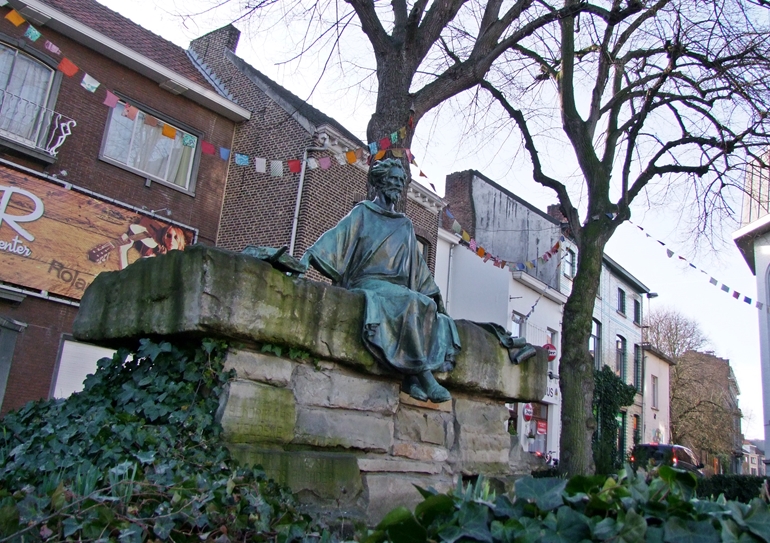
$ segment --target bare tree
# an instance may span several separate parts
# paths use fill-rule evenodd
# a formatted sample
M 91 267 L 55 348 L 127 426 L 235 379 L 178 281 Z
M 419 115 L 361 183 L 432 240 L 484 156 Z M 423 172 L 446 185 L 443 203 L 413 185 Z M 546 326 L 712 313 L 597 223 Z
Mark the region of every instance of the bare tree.
M 579 250 L 577 271 L 571 294 L 564 308 L 560 378 L 562 397 L 561 465 L 570 474 L 593 472 L 590 442 L 596 425 L 590 406 L 593 394 L 592 361 L 587 348 L 604 247 L 619 225 L 630 218 L 632 201 L 645 191 L 681 189 L 690 193 L 690 205 L 700 212 L 699 230 L 706 233 L 711 222 L 730 212 L 724 193 L 727 188 L 740 186 L 746 164 L 768 145 L 768 112 L 770 108 L 770 37 L 766 11 L 750 0 L 607 0 L 603 7 L 588 6 L 578 15 L 561 18 L 554 33 L 549 26 L 513 48 L 494 66 L 483 86 L 506 111 L 521 135 L 537 182 L 554 190 Z M 564 135 L 564 149 L 572 152 L 582 181 L 577 188 L 559 176 L 558 165 L 543 163 L 538 152 L 555 132 Z M 530 116 L 524 107 L 535 102 L 541 107 L 550 102 L 554 115 Z M 581 0 L 564 0 L 562 10 L 578 5 Z M 576 193 L 587 197 L 580 206 L 575 199 Z
M 698 322 L 687 317 L 674 309 L 662 308 L 649 313 L 645 319 L 646 331 L 646 341 L 676 362 L 688 351 L 694 351 L 704 348 L 708 343 L 708 339 L 702 331 Z

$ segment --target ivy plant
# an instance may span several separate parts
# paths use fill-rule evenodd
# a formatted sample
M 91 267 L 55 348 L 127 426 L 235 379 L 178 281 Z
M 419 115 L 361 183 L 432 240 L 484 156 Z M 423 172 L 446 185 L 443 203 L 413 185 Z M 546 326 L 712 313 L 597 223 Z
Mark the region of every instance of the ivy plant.
M 617 448 L 619 425 L 617 418 L 621 408 L 633 404 L 636 392 L 636 388 L 623 382 L 607 365 L 594 372 L 595 387 L 594 389 L 593 408 L 597 421 L 597 429 L 594 434 L 593 447 L 594 460 L 597 473 L 604 474 L 614 473 L 624 464 L 623 452 Z

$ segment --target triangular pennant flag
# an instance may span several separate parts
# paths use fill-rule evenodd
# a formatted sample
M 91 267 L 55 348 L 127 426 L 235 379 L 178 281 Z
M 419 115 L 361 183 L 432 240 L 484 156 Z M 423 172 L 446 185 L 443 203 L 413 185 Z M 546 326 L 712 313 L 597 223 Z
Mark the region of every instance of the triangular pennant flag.
M 695 269 L 697 269 L 697 268 L 694 264 L 690 263 L 689 262 L 689 266 Z
M 667 256 L 670 258 L 674 255 L 674 252 L 672 250 L 668 249 L 666 249 Z
M 100 82 L 86 73 L 85 73 L 83 78 L 80 84 L 83 88 L 92 93 L 95 92 L 100 85 Z
M 255 170 L 257 173 L 261 173 L 263 174 L 267 172 L 267 161 L 265 158 L 261 158 L 255 157 L 254 160 Z
M 681 260 L 686 262 L 687 261 L 686 258 L 682 257 L 684 256 L 679 255 L 678 258 Z
M 61 54 L 61 50 L 53 43 L 47 40 L 45 41 L 44 47 L 49 51 L 54 54 L 59 55 Z
M 292 173 L 300 173 L 301 171 L 301 161 L 297 159 L 292 159 L 287 162 L 289 170 Z
M 112 108 L 116 107 L 119 102 L 119 98 L 114 94 L 111 91 L 107 90 L 106 92 L 106 96 L 104 101 L 103 104 L 108 106 Z
M 714 279 L 716 278 L 711 277 L 709 281 L 710 283 L 711 284 L 715 286 L 718 284 L 718 280 Z
M 346 152 L 346 158 L 348 163 L 350 164 L 354 164 L 357 160 L 357 158 L 355 153 L 356 152 L 351 150 Z
M 501 269 L 502 268 L 505 268 L 507 264 L 505 260 L 502 260 L 500 264 Z
M 249 164 L 249 156 L 245 154 L 237 153 L 235 153 L 234 157 L 234 161 L 236 165 L 241 166 L 248 166 Z
M 177 129 L 172 126 L 168 124 L 164 124 L 162 128 L 161 134 L 165 137 L 169 138 L 170 139 L 176 139 Z
M 230 152 L 231 152 L 229 148 L 220 147 L 219 151 L 220 157 L 223 160 L 229 160 L 230 156 Z
M 328 170 L 331 166 L 331 158 L 327 156 L 325 157 L 321 157 L 318 159 L 319 167 L 323 170 Z
M 17 11 L 12 9 L 7 15 L 6 13 L 5 19 L 9 20 L 13 24 L 18 27 L 26 21 Z
M 201 143 L 201 152 L 204 154 L 210 155 L 214 155 L 216 153 L 216 149 L 214 145 L 211 143 L 207 141 L 203 140 Z
M 455 220 L 452 225 L 452 230 L 457 234 L 461 234 L 462 229 L 460 224 L 459 222 Z
M 30 41 L 34 42 L 41 37 L 41 33 L 31 25 L 30 24 L 24 34 L 24 36 L 28 38 Z
M 317 159 L 313 157 L 309 157 L 307 160 L 307 167 L 309 170 L 313 170 L 318 168 L 318 163 Z
M 427 178 L 427 176 L 421 169 L 419 172 L 419 177 L 423 177 Z
M 730 290 L 730 289 L 727 285 L 723 284 L 722 283 L 721 290 L 725 292 L 729 292 Z
M 69 77 L 74 76 L 80 69 L 71 61 L 64 56 L 57 67 L 58 71 L 59 70 Z
M 283 162 L 280 160 L 271 160 L 270 165 L 270 173 L 272 177 L 283 177 Z
M 659 240 L 656 240 L 660 245 L 664 246 L 667 245 L 663 242 Z

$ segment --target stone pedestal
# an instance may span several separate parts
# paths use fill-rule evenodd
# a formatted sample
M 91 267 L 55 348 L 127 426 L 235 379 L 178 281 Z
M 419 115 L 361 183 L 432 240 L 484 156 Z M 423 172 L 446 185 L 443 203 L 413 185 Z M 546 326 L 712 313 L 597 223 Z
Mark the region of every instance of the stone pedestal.
M 381 369 L 361 342 L 363 295 L 342 289 L 287 276 L 248 256 L 196 245 L 186 251 L 138 261 L 122 271 L 100 274 L 85 293 L 74 328 L 77 339 L 107 346 L 127 345 L 143 337 L 177 339 L 207 336 L 228 340 L 232 346 L 225 364 L 238 374 L 222 394 L 217 415 L 233 455 L 242 462 L 262 465 L 270 476 L 290 486 L 306 506 L 333 516 L 364 518 L 373 524 L 396 505 L 414 506 L 421 498 L 414 485 L 446 490 L 460 477 L 481 474 L 506 480 L 532 470 L 530 455 L 522 455 L 518 443 L 506 432 L 507 402 L 540 400 L 546 392 L 547 354 L 540 348 L 537 356 L 515 367 L 495 337 L 469 321 L 457 321 L 462 347 L 454 372 L 437 376 L 452 394 L 452 401 L 441 404 L 417 401 L 399 392 L 400 377 Z M 263 352 L 263 346 L 280 347 L 281 357 Z

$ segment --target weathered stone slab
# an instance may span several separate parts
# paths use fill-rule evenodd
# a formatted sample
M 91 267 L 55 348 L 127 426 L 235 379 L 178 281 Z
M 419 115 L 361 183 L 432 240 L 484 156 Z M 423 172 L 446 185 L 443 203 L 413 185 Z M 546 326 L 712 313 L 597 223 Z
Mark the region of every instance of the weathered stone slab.
M 231 349 L 226 356 L 224 370 L 235 369 L 238 378 L 262 382 L 276 386 L 284 387 L 288 385 L 291 380 L 293 371 L 297 364 L 287 359 L 246 350 Z
M 377 374 L 388 373 L 377 364 L 361 340 L 364 299 L 362 294 L 302 279 L 288 277 L 253 257 L 205 246 L 193 246 L 184 251 L 173 251 L 157 258 L 141 259 L 121 271 L 100 273 L 85 292 L 73 329 L 74 336 L 81 340 L 108 346 L 145 337 L 192 335 L 222 338 L 249 343 L 269 343 L 300 348 L 317 357 L 345 364 L 361 371 Z M 494 336 L 470 322 L 459 320 L 456 325 L 463 345 L 454 371 L 438 378 L 451 390 L 467 391 L 504 400 L 539 401 L 546 393 L 547 355 L 541 347 L 536 357 L 514 367 Z
M 242 464 L 252 466 L 261 465 L 269 477 L 289 487 L 299 498 L 302 503 L 323 504 L 334 503 L 347 506 L 354 505 L 361 497 L 363 490 L 363 483 L 356 457 L 350 454 L 343 454 L 303 451 L 292 452 L 269 450 L 242 444 L 230 445 L 231 454 Z
M 400 403 L 425 409 L 441 411 L 448 413 L 452 413 L 452 402 L 444 402 L 436 404 L 430 401 L 421 401 L 413 398 L 404 392 L 400 392 L 399 399 Z
M 220 406 L 216 416 L 223 428 L 223 438 L 229 443 L 288 443 L 294 436 L 296 413 L 293 394 L 290 390 L 243 380 L 229 382 L 220 398 Z
M 395 422 L 395 438 L 403 440 L 410 440 L 418 442 L 427 443 L 443 446 L 452 446 L 447 442 L 446 435 L 446 426 L 452 423 L 448 415 L 443 415 L 439 412 L 413 408 L 402 405 L 397 412 Z
M 494 403 L 490 402 L 469 400 L 465 398 L 456 398 L 454 401 L 455 416 L 461 428 L 479 433 L 496 434 L 503 434 L 507 435 L 505 423 L 508 419 L 509 413 L 503 402 Z
M 382 452 L 389 450 L 393 440 L 393 422 L 390 416 L 386 418 L 373 414 L 337 409 L 310 409 L 299 407 L 298 412 L 295 437 L 292 443 L 328 447 L 340 447 Z
M 446 448 L 432 445 L 414 443 L 407 441 L 398 441 L 394 443 L 392 453 L 395 456 L 399 456 L 421 461 L 436 462 L 445 462 L 449 457 L 449 452 Z
M 393 381 L 375 380 L 368 376 L 358 377 L 341 373 L 340 369 L 323 371 L 307 366 L 302 366 L 297 369 L 293 382 L 293 388 L 297 402 L 301 405 L 338 408 L 376 412 L 384 414 L 393 414 L 398 406 L 399 384 Z
M 385 515 L 397 506 L 403 506 L 412 509 L 422 501 L 422 497 L 413 485 L 425 488 L 432 487 L 441 492 L 445 492 L 454 486 L 451 477 L 438 475 L 418 477 L 395 477 L 385 474 L 370 474 L 364 476 L 365 484 L 368 490 L 368 505 L 367 514 L 370 524 L 378 524 Z

